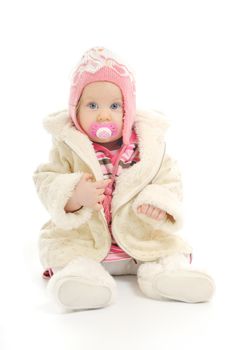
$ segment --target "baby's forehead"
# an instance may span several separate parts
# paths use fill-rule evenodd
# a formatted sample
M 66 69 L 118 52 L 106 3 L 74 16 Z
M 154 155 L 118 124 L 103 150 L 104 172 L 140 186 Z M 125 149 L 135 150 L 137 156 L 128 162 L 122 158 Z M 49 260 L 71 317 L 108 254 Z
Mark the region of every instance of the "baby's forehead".
M 117 99 L 122 99 L 122 94 L 120 88 L 115 84 L 108 82 L 103 81 L 101 82 L 97 82 L 86 85 L 81 94 L 81 99 L 103 99 L 101 100 L 110 99 L 114 100 Z

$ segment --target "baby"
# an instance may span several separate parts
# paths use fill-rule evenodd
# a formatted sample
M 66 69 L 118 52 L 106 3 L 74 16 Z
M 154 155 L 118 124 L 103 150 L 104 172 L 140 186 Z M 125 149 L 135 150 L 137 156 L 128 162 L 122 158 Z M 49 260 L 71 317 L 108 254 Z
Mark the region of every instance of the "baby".
M 208 273 L 192 268 L 192 248 L 176 233 L 182 226 L 181 204 L 182 200 L 182 185 L 177 163 L 166 153 L 165 134 L 169 124 L 161 113 L 136 109 L 136 93 L 134 76 L 128 66 L 112 52 L 102 47 L 94 47 L 83 55 L 73 75 L 68 110 L 58 112 L 45 117 L 43 125 L 52 136 L 53 143 L 48 162 L 39 166 L 32 175 L 39 197 L 52 218 L 42 226 L 39 239 L 39 256 L 44 269 L 43 277 L 48 279 L 47 291 L 54 302 L 65 310 L 95 309 L 108 306 L 117 300 L 117 286 L 113 276 L 122 275 L 136 275 L 139 287 L 144 295 L 152 299 L 169 301 L 173 300 L 193 303 L 209 301 L 214 293 L 214 282 Z

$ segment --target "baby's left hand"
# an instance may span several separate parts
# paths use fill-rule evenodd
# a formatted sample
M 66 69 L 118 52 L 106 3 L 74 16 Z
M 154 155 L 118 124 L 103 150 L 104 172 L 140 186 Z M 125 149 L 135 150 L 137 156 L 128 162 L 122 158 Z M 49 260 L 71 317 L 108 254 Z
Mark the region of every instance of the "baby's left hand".
M 137 210 L 138 212 L 146 215 L 153 218 L 153 219 L 160 220 L 165 218 L 166 214 L 166 212 L 158 208 L 151 205 L 145 204 L 141 205 L 137 208 Z

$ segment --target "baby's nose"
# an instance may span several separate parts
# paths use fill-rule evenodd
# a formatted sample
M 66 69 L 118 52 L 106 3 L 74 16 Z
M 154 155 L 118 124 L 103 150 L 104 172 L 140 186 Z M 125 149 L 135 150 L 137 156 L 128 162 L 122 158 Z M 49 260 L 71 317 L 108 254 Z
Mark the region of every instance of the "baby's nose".
M 109 111 L 105 111 L 104 110 L 100 111 L 100 112 L 97 118 L 98 121 L 111 121 L 111 117 L 109 113 Z

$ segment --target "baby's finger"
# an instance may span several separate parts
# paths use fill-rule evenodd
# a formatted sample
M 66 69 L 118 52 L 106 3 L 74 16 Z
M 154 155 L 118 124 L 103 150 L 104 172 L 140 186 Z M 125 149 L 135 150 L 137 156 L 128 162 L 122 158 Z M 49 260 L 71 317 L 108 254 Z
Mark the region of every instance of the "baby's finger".
M 159 209 L 155 207 L 153 207 L 152 218 L 157 219 L 159 214 Z
M 104 207 L 100 204 L 98 202 L 93 208 L 94 210 L 99 211 Z
M 103 194 L 105 192 L 105 188 L 100 188 L 102 189 L 96 189 L 97 195 Z
M 87 181 L 92 180 L 93 179 L 93 175 L 89 173 L 84 173 L 82 178 Z
M 143 204 L 141 210 L 142 213 L 145 214 L 146 214 L 147 211 L 149 207 L 149 205 L 145 204 Z
M 98 202 L 102 202 L 104 200 L 105 196 L 104 194 L 100 195 L 99 195 L 97 199 L 98 199 Z
M 147 210 L 146 213 L 147 216 L 151 216 L 153 212 L 153 208 L 155 208 L 153 206 L 149 205 Z
M 166 215 L 166 212 L 162 210 L 161 210 L 157 218 L 159 220 L 163 219 Z
M 95 187 L 98 189 L 104 188 L 111 182 L 113 181 L 110 179 L 106 179 L 108 180 L 104 180 L 96 181 L 95 183 Z

